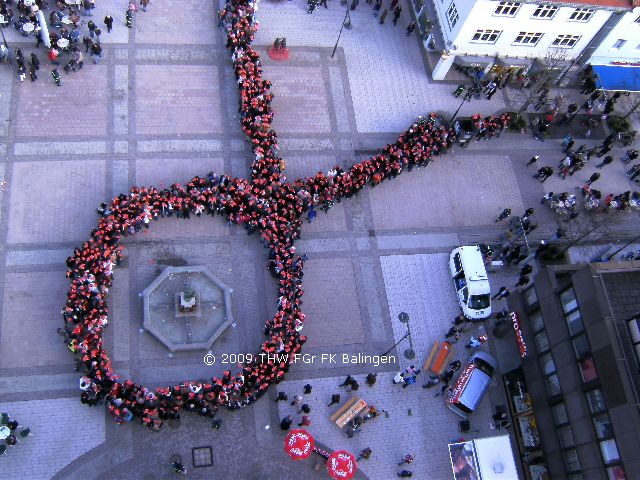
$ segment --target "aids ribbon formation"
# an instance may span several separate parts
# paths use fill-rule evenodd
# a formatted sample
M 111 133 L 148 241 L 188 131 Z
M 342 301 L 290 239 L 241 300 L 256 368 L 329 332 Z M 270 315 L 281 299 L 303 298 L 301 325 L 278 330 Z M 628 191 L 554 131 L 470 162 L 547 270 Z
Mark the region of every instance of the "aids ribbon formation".
M 221 406 L 234 410 L 253 403 L 265 393 L 271 384 L 282 381 L 295 354 L 299 353 L 307 338 L 301 332 L 306 318 L 301 310 L 303 259 L 296 252 L 294 243 L 300 236 L 303 214 L 316 206 L 328 212 L 334 202 L 355 195 L 368 184 L 373 186 L 406 170 L 427 165 L 432 157 L 447 150 L 455 140 L 454 130 L 447 127 L 433 114 L 416 122 L 393 143 L 384 147 L 380 153 L 345 170 L 337 166 L 325 174 L 319 171 L 315 176 L 288 182 L 283 174 L 284 162 L 278 155 L 277 133 L 270 128 L 273 119 L 271 83 L 263 78 L 260 57 L 251 45 L 258 26 L 254 17 L 258 1 L 233 0 L 219 13 L 225 24 L 227 40 L 240 93 L 241 126 L 256 156 L 251 168 L 251 180 L 209 173 L 203 177 L 195 177 L 185 185 L 174 184 L 163 190 L 152 187 L 132 187 L 128 195 L 122 194 L 98 208 L 101 218 L 89 238 L 66 260 L 71 284 L 63 314 L 69 349 L 77 355 L 86 374 L 81 400 L 85 403 L 94 403 L 103 398 L 118 424 L 138 417 L 146 427 L 158 430 L 166 419 L 178 419 L 183 408 L 209 418 Z M 103 342 L 103 333 L 108 321 L 107 297 L 113 281 L 113 269 L 123 259 L 123 247 L 119 245 L 121 238 L 149 228 L 151 222 L 166 216 L 186 219 L 204 214 L 225 216 L 231 223 L 244 224 L 249 233 L 259 231 L 261 244 L 270 249 L 268 267 L 278 283 L 277 312 L 263 327 L 266 338 L 252 361 L 242 364 L 242 369 L 234 374 L 229 371 L 208 381 L 185 381 L 179 385 L 150 389 L 129 380 L 121 381 L 114 371 Z M 274 353 L 289 353 L 287 361 L 273 361 Z

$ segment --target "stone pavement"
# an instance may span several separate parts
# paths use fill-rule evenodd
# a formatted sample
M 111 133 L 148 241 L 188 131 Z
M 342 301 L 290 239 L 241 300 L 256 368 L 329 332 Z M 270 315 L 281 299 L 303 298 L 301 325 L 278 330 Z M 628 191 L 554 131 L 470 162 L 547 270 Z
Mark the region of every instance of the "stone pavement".
M 272 403 L 275 392 L 245 411 L 220 413 L 224 427 L 217 433 L 198 417 L 185 415 L 183 423 L 153 435 L 137 425 L 117 426 L 99 409 L 80 406 L 72 359 L 56 333 L 67 286 L 64 260 L 97 223 L 93 208 L 135 184 L 166 186 L 212 170 L 246 176 L 252 156 L 238 124 L 236 85 L 221 30 L 216 29 L 210 2 L 188 0 L 182 10 L 154 1 L 147 12 L 137 12 L 132 31 L 123 27 L 125 1 L 101 0 L 93 16 L 100 21 L 110 11 L 116 21 L 113 33 L 102 33 L 105 56 L 98 66 L 88 60 L 81 72 L 62 76 L 63 87 L 54 87 L 44 60 L 37 82 L 18 82 L 14 71 L 0 65 L 0 183 L 0 267 L 0 405 L 35 433 L 1 460 L 15 466 L 7 478 L 144 478 L 170 478 L 166 459 L 175 452 L 190 460 L 192 447 L 212 446 L 214 466 L 191 470 L 191 478 L 304 479 L 327 477 L 310 462 L 293 463 L 283 455 L 278 421 L 286 406 Z M 519 134 L 504 134 L 500 139 L 472 143 L 467 150 L 457 147 L 428 166 L 344 201 L 303 228 L 299 251 L 307 254 L 304 306 L 309 338 L 305 354 L 381 354 L 404 334 L 396 316 L 401 309 L 410 313 L 419 362 L 434 339 L 440 338 L 457 309 L 446 270 L 446 254 L 457 245 L 497 240 L 505 227 L 492 222 L 505 205 L 517 212 L 534 205 L 540 226 L 531 238 L 546 238 L 556 229 L 556 218 L 536 205 L 548 188 L 570 190 L 585 179 L 581 177 L 537 183 L 523 163 L 535 153 L 553 165 L 561 159 L 558 139 L 541 143 Z M 344 31 L 335 57 L 330 57 L 344 11 L 337 1 L 309 16 L 302 0 L 260 3 L 256 47 L 262 55 L 265 77 L 273 81 L 275 122 L 289 180 L 366 158 L 388 142 L 418 116 L 433 110 L 451 114 L 459 104 L 451 95 L 454 83 L 432 83 L 426 72 L 417 37 L 403 34 L 410 17 L 405 1 L 400 25 L 378 25 L 364 2 L 352 13 L 353 30 Z M 154 223 L 148 232 L 126 240 L 127 259 L 115 275 L 106 341 L 119 374 L 157 385 L 216 374 L 233 365 L 206 368 L 199 353 L 169 355 L 165 348 L 143 331 L 140 293 L 166 264 L 203 264 L 234 288 L 232 308 L 236 322 L 214 346 L 215 353 L 252 353 L 262 339 L 261 324 L 274 313 L 275 287 L 264 266 L 265 254 L 257 239 L 217 218 L 194 218 L 187 222 L 173 218 Z M 377 386 L 361 389 L 363 397 L 389 411 L 348 442 L 328 420 L 327 400 L 345 374 L 366 375 L 371 365 L 295 364 L 282 387 L 291 393 L 309 381 L 314 385 L 312 433 L 328 448 L 373 449 L 373 457 L 361 467 L 370 478 L 388 479 L 405 449 L 416 449 L 416 471 L 447 477 L 446 441 L 458 437 L 456 417 L 419 385 L 403 389 L 388 382 L 398 366 L 379 365 Z M 487 434 L 487 418 L 502 389 L 493 387 L 472 420 L 477 435 Z M 618 193 L 631 187 L 616 162 L 604 168 L 602 187 Z M 287 36 L 291 59 L 282 65 L 267 58 L 266 49 L 276 36 Z M 464 106 L 463 113 L 492 112 L 509 107 L 509 97 L 497 94 L 491 102 L 479 101 Z M 638 227 L 638 216 L 617 216 L 611 232 L 633 233 Z M 28 55 L 35 43 L 6 28 L 7 40 Z M 516 271 L 509 269 L 491 275 L 492 286 L 513 285 Z M 491 341 L 491 351 L 508 352 L 509 345 Z M 394 446 L 384 444 L 388 434 L 394 437 Z

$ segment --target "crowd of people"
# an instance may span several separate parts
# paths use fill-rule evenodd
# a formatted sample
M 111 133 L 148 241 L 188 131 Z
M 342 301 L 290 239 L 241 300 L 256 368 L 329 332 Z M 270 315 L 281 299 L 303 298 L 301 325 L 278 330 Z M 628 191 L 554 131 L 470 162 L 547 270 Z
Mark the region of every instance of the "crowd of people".
M 284 161 L 278 156 L 277 134 L 271 128 L 272 118 L 270 82 L 263 79 L 259 54 L 250 46 L 256 29 L 254 2 L 244 0 L 230 0 L 220 15 L 227 37 L 240 92 L 240 110 L 243 128 L 255 156 L 251 173 L 252 181 L 210 173 L 203 177 L 195 177 L 185 185 L 175 184 L 166 189 L 133 187 L 128 195 L 121 194 L 109 204 L 102 204 L 98 210 L 101 217 L 89 240 L 79 247 L 67 261 L 71 286 L 62 313 L 66 324 L 62 333 L 68 341 L 68 348 L 77 355 L 79 369 L 83 370 L 82 397 L 83 403 L 93 404 L 105 397 L 110 412 L 120 424 L 138 418 L 149 428 L 159 429 L 165 419 L 179 418 L 182 408 L 212 418 L 219 407 L 235 409 L 248 405 L 265 393 L 270 385 L 281 381 L 289 368 L 289 362 L 258 355 L 235 374 L 228 371 L 207 381 L 193 381 L 152 390 L 128 380 L 121 382 L 113 370 L 102 339 L 108 320 L 107 298 L 113 279 L 113 269 L 121 260 L 123 252 L 119 242 L 123 236 L 139 232 L 149 227 L 152 221 L 169 216 L 187 219 L 192 215 L 225 215 L 230 223 L 244 224 L 249 234 L 259 229 L 262 244 L 269 249 L 269 268 L 278 281 L 277 313 L 265 325 L 264 332 L 267 338 L 259 349 L 261 354 L 289 353 L 291 362 L 307 339 L 301 332 L 305 318 L 301 310 L 303 257 L 297 254 L 294 243 L 300 236 L 301 216 L 314 205 L 326 211 L 340 198 L 352 196 L 366 185 L 374 186 L 407 170 L 425 166 L 454 142 L 456 134 L 434 115 L 418 120 L 395 143 L 387 145 L 381 153 L 344 171 L 340 167 L 288 184 L 283 173 Z
M 64 56 L 65 57 L 63 69 L 66 74 L 77 71 L 83 68 L 86 55 L 90 54 L 98 64 L 103 54 L 101 39 L 102 31 L 97 23 L 90 19 L 85 22 L 81 17 L 92 17 L 95 6 L 95 0 L 82 0 L 75 2 L 56 0 L 48 16 L 48 24 L 44 26 L 44 10 L 48 9 L 48 0 L 34 0 L 29 2 L 18 0 L 16 6 L 17 16 L 12 9 L 13 0 L 0 0 L 0 14 L 5 20 L 7 25 L 11 25 L 25 37 L 33 36 L 36 41 L 36 48 L 43 44 L 47 47 L 47 57 L 51 66 L 51 76 L 56 86 L 61 86 L 62 82 L 58 69 Z M 31 61 L 26 65 L 20 48 L 15 48 L 15 60 L 17 73 L 20 81 L 24 81 L 28 73 L 32 82 L 37 81 L 40 62 L 36 52 L 31 53 Z M 125 26 L 132 28 L 133 13 L 137 11 L 135 0 L 131 0 L 125 12 Z M 12 64 L 11 55 L 4 43 L 0 48 L 0 62 Z M 108 13 L 103 20 L 104 27 L 111 33 L 115 19 Z M 150 0 L 140 0 L 141 7 L 145 12 Z M 81 28 L 86 23 L 86 32 Z

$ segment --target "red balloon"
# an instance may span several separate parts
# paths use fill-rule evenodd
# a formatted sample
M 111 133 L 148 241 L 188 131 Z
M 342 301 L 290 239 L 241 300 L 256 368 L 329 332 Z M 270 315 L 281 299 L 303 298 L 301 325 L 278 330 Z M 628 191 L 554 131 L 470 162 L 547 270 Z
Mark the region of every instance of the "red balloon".
M 314 438 L 306 430 L 298 429 L 289 432 L 286 437 L 284 443 L 284 450 L 293 460 L 300 460 L 308 458 L 313 452 L 315 444 Z
M 347 480 L 352 478 L 357 471 L 357 465 L 355 456 L 349 452 L 343 450 L 338 451 L 334 451 L 329 457 L 327 461 L 327 468 L 331 477 L 337 480 Z

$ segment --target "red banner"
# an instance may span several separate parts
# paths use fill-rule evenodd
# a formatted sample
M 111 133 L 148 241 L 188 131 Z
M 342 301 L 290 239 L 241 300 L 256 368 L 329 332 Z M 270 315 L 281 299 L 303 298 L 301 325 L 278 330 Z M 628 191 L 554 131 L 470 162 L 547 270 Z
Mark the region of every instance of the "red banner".
M 527 347 L 523 338 L 519 320 L 519 315 L 515 312 L 511 312 L 510 316 L 514 330 L 516 335 L 516 339 L 519 349 L 520 357 L 522 358 L 526 357 L 527 353 Z

